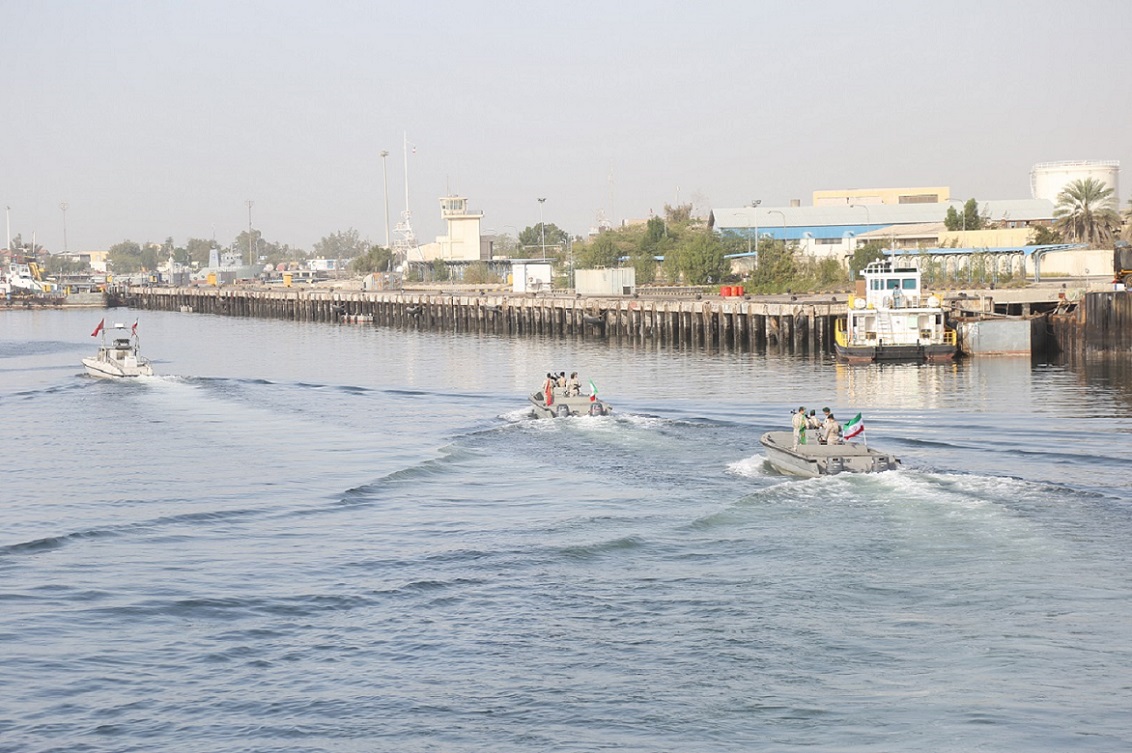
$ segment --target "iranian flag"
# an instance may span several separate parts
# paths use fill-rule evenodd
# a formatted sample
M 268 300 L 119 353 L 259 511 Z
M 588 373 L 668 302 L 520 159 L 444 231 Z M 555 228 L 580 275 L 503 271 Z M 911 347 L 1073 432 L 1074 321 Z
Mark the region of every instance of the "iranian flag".
M 862 419 L 862 415 L 859 413 L 843 425 L 843 439 L 847 440 L 857 436 L 863 434 L 865 428 Z
M 595 402 L 597 398 L 598 391 L 592 379 L 590 379 L 589 382 L 591 389 L 590 402 Z

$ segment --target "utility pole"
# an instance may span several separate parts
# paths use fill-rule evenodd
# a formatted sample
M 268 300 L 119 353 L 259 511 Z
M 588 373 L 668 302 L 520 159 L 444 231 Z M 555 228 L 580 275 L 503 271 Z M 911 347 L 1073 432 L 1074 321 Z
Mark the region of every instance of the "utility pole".
M 387 158 L 389 154 L 388 150 L 383 150 L 379 153 L 382 159 L 384 191 L 385 217 L 385 246 L 388 250 L 390 246 L 389 204 L 388 193 L 387 168 Z
M 540 204 L 540 221 L 541 243 L 541 257 L 544 261 L 546 257 L 545 252 L 545 228 L 543 208 L 546 198 L 539 198 L 537 199 Z
M 246 203 L 248 210 L 249 223 L 248 230 L 248 244 L 249 258 L 248 265 L 251 266 L 254 264 L 254 254 L 252 246 L 252 208 L 255 202 L 251 200 L 247 200 Z
M 66 217 L 67 208 L 68 210 L 69 205 L 65 200 L 59 205 L 62 212 L 63 224 L 63 235 L 64 253 L 68 253 L 68 251 Z

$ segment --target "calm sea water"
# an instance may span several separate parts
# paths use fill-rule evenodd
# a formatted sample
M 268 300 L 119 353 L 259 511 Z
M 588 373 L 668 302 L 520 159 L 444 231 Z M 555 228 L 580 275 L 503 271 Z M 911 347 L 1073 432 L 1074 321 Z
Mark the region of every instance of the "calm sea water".
M 97 346 L 89 334 L 104 311 L 0 311 L 0 751 L 1128 751 L 1132 747 L 1132 372 L 1125 364 L 1070 369 L 1010 359 L 931 366 L 843 367 L 823 360 L 560 341 L 524 340 L 150 312 L 107 312 L 108 322 L 135 320 L 160 377 L 122 385 L 86 378 L 78 361 Z M 760 432 L 786 426 L 796 405 L 863 414 L 870 443 L 899 454 L 906 469 L 877 475 L 791 481 L 768 470 L 757 442 Z M 614 417 L 533 421 L 523 406 L 548 370 L 579 370 L 618 411 Z

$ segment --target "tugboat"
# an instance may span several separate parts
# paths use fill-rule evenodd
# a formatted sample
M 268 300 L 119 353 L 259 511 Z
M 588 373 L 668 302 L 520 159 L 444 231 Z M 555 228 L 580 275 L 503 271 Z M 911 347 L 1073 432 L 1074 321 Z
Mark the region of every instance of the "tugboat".
M 153 370 L 148 360 L 140 355 L 136 321 L 130 328 L 120 323 L 114 325 L 115 336 L 111 338 L 111 344 L 107 345 L 106 336 L 105 320 L 101 320 L 91 336 L 102 335 L 102 342 L 96 355 L 81 359 L 89 376 L 104 378 L 134 378 L 142 376 L 153 376 Z
M 863 296 L 859 283 L 858 294 L 849 296 L 847 315 L 837 320 L 835 331 L 835 349 L 838 359 L 850 363 L 890 361 L 936 362 L 953 360 L 957 350 L 955 331 L 947 328 L 941 299 L 934 295 L 926 295 L 921 286 L 921 272 L 914 268 L 895 268 L 890 260 L 878 260 L 870 263 L 862 273 L 864 288 Z

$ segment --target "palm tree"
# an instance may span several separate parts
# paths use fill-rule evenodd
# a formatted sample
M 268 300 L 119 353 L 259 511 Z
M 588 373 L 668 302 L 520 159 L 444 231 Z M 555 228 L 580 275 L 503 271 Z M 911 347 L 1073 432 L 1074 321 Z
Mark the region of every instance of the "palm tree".
M 1058 194 L 1058 204 L 1054 211 L 1055 222 L 1054 227 L 1068 240 L 1085 242 L 1094 247 L 1111 241 L 1115 230 L 1120 224 L 1120 219 L 1113 196 L 1113 189 L 1095 178 L 1075 179 Z
M 1132 241 L 1132 199 L 1128 199 L 1128 207 L 1122 214 L 1122 218 L 1124 223 L 1122 234 L 1123 239 Z

